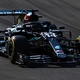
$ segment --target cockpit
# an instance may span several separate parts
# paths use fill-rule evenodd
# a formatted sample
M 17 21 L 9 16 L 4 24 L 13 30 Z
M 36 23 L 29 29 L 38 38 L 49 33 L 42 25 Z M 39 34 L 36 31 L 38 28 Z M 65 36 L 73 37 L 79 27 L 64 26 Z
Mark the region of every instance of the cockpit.
M 28 31 L 37 32 L 42 32 L 43 30 L 43 25 L 39 22 L 28 22 L 30 23 L 26 23 L 22 26 Z

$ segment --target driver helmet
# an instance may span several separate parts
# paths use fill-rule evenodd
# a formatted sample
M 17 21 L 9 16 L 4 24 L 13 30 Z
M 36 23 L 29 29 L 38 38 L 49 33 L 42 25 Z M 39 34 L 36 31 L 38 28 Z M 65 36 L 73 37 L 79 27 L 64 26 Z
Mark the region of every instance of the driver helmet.
M 30 12 L 24 16 L 24 21 L 29 21 L 30 17 L 32 14 L 32 12 Z

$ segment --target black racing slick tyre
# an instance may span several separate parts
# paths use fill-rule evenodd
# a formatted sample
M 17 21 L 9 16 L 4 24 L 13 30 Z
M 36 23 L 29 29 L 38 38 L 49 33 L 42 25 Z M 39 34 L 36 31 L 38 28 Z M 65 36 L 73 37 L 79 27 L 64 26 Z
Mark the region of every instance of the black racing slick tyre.
M 15 50 L 15 43 L 13 39 L 11 39 L 8 44 L 8 51 L 7 49 L 9 59 L 12 64 L 15 64 L 17 58 L 17 54 Z
M 57 30 L 57 26 L 55 24 L 51 24 L 49 27 L 49 29 L 53 30 Z
M 12 36 L 8 41 L 8 46 L 7 53 L 11 63 L 14 64 L 18 61 L 20 60 L 19 57 L 19 55 L 24 55 L 28 54 L 28 45 L 27 38 L 25 36 L 19 35 L 14 35 L 16 36 Z

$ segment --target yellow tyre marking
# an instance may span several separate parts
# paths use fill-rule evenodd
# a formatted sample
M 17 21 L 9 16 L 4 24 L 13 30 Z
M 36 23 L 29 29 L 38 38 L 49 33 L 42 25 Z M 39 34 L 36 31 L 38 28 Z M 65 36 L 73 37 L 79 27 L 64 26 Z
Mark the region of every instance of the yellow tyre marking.
M 80 44 L 80 36 L 75 40 L 78 40 Z
M 12 47 L 12 52 L 10 58 L 10 62 L 12 60 L 15 53 L 15 47 L 14 40 L 12 38 L 11 41 L 10 40 Z

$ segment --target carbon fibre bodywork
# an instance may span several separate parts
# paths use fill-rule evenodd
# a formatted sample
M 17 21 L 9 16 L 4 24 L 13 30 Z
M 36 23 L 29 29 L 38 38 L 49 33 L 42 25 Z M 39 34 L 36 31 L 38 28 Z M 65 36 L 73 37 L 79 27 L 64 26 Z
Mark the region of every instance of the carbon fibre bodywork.
M 80 43 L 75 41 L 75 40 L 72 39 L 72 36 L 71 31 L 66 30 L 62 30 L 65 28 L 63 27 L 58 27 L 55 25 L 51 24 L 51 22 L 47 21 L 40 21 L 38 20 L 39 16 L 34 14 L 35 11 L 38 11 L 36 10 L 26 10 L 28 11 L 22 10 L 17 10 L 15 11 L 0 11 L 0 15 L 14 15 L 12 16 L 19 15 L 26 15 L 29 11 L 32 12 L 32 15 L 31 15 L 29 20 L 27 21 L 23 21 L 23 20 L 19 23 L 18 21 L 18 24 L 14 25 L 10 28 L 5 29 L 7 30 L 1 31 L 0 32 L 1 33 L 0 40 L 0 51 L 4 54 L 9 57 L 10 60 L 13 64 L 17 62 L 19 64 L 28 64 L 32 63 L 41 64 L 77 64 L 75 63 L 79 62 L 80 50 L 79 51 Z M 65 37 L 66 36 L 68 37 Z

